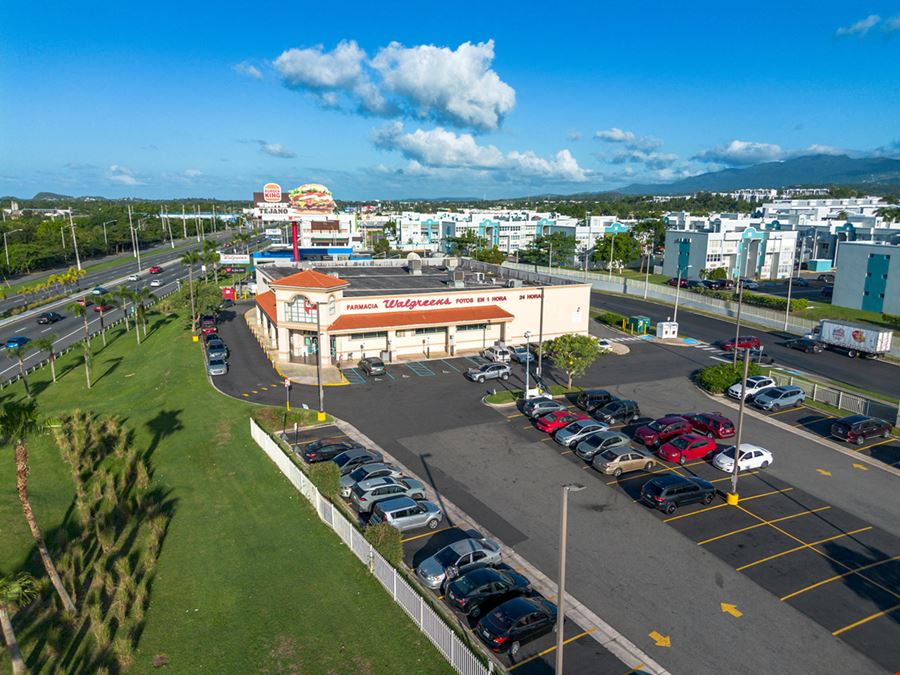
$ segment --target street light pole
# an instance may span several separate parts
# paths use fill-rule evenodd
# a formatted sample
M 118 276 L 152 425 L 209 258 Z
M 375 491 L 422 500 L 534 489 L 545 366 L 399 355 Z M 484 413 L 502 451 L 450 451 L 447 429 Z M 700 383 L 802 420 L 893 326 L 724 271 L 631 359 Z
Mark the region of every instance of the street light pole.
M 539 329 L 538 362 L 538 365 L 536 371 L 536 377 L 540 378 L 542 375 L 542 356 L 543 334 L 544 303 L 544 285 L 541 288 L 540 300 Z
M 576 483 L 562 484 L 559 553 L 559 574 L 557 600 L 556 653 L 555 675 L 563 675 L 563 656 L 565 605 L 565 588 L 566 554 L 568 507 L 568 493 L 584 490 L 586 486 Z
M 322 363 L 322 352 L 321 315 L 322 302 L 316 303 L 317 315 L 317 356 L 316 365 L 318 390 L 319 406 L 318 411 L 320 420 L 324 417 L 324 390 L 321 373 Z
M 745 348 L 743 377 L 741 384 L 741 398 L 739 406 L 739 412 L 734 455 L 734 464 L 731 479 L 731 494 L 727 497 L 729 505 L 738 505 L 739 498 L 737 489 L 738 481 L 740 451 L 744 413 L 746 402 L 746 390 L 750 358 L 750 348 Z M 737 353 L 737 347 L 734 352 Z
M 531 332 L 526 330 L 524 334 L 526 341 L 526 350 L 525 371 L 526 378 L 525 383 L 525 397 L 527 400 L 529 389 L 530 389 L 529 382 L 530 360 L 531 356 L 530 351 L 530 342 Z
M 111 221 L 106 221 L 102 223 L 103 230 L 104 236 L 105 249 L 108 253 L 108 241 L 106 225 L 114 223 L 118 221 L 114 220 L 109 220 Z
M 786 332 L 788 329 L 790 313 L 792 288 L 792 282 L 794 274 L 794 262 L 792 258 L 791 272 L 789 278 L 787 300 L 785 312 L 784 331 Z M 797 273 L 799 274 L 800 265 L 802 264 L 802 258 L 804 250 L 805 239 L 801 237 L 801 242 L 800 263 L 797 267 Z
M 612 279 L 612 268 L 614 249 L 615 237 L 617 233 L 615 231 L 612 235 L 612 239 L 610 249 L 610 258 L 608 272 L 608 279 L 611 283 Z
M 72 232 L 73 244 L 76 260 L 77 269 L 80 271 L 82 268 L 79 254 L 77 246 L 77 242 L 74 223 L 70 210 L 69 215 L 69 219 L 71 231 Z
M 679 302 L 681 283 L 680 285 L 682 268 L 679 266 L 676 287 L 675 305 L 674 310 L 673 321 L 677 323 L 677 318 Z M 688 265 L 682 269 L 686 271 L 692 267 L 692 265 Z
M 4 245 L 7 270 L 10 266 L 10 261 L 8 249 L 7 236 L 8 234 L 12 234 L 17 232 L 24 231 L 21 229 L 17 229 L 9 232 L 4 231 L 3 236 Z
M 742 268 L 739 261 L 739 274 L 738 278 L 739 290 L 738 308 L 736 318 L 736 330 L 733 351 L 733 368 L 737 368 L 737 357 L 740 329 L 740 325 L 742 306 L 744 284 L 742 280 L 746 273 L 746 263 L 749 257 L 745 250 L 745 262 Z

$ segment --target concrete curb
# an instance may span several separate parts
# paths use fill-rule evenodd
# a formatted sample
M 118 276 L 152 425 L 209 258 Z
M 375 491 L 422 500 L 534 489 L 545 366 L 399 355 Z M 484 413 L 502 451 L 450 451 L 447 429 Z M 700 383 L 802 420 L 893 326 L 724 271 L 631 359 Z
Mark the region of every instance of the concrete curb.
M 590 636 L 620 660 L 630 671 L 639 671 L 656 675 L 669 675 L 667 671 L 644 652 L 589 609 L 582 603 L 567 593 L 566 598 L 566 616 L 574 620 L 585 630 L 592 630 Z M 525 573 L 533 583 L 534 588 L 547 597 L 552 597 L 558 589 L 557 584 L 512 549 L 503 544 L 502 540 L 478 523 L 443 495 L 440 500 L 449 519 L 459 523 L 469 522 L 486 537 L 490 537 L 501 543 L 502 555 L 506 562 Z M 379 445 L 349 423 L 334 417 L 334 423 L 342 432 L 362 445 L 380 451 L 387 460 L 402 465 Z M 429 499 L 434 499 L 434 492 L 427 482 L 411 472 L 409 472 L 426 486 Z

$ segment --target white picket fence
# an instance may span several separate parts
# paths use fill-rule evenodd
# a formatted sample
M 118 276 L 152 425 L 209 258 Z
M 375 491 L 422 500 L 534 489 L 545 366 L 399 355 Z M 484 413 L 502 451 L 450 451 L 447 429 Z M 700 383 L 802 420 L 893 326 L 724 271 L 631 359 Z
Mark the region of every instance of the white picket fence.
M 486 675 L 493 672 L 493 663 L 484 664 L 446 623 L 443 618 L 434 611 L 414 587 L 410 585 L 396 569 L 367 542 L 361 532 L 349 521 L 321 494 L 306 475 L 291 460 L 279 444 L 251 418 L 250 423 L 251 435 L 254 440 L 294 486 L 310 503 L 319 515 L 320 519 L 328 525 L 379 581 L 397 604 L 401 606 L 415 624 L 431 641 L 456 671 L 462 675 Z
M 900 423 L 900 412 L 897 405 L 887 403 L 856 394 L 833 388 L 795 376 L 773 370 L 769 373 L 779 385 L 792 385 L 800 387 L 808 397 L 814 400 L 848 412 L 882 418 L 894 424 Z

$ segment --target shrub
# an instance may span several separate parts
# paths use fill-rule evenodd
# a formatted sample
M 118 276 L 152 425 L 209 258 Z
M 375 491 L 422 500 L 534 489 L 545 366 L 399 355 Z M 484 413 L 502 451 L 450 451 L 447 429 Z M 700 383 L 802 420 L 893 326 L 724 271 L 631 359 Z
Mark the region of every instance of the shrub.
M 784 311 L 787 305 L 787 299 L 775 296 L 750 292 L 745 290 L 743 294 L 743 303 L 747 305 L 757 306 L 782 311 Z M 700 287 L 688 289 L 692 292 L 702 295 L 716 298 L 727 301 L 737 302 L 739 298 L 739 294 L 732 291 L 718 291 Z M 802 311 L 808 308 L 808 300 L 805 298 L 791 298 L 791 311 Z
M 401 534 L 399 530 L 386 523 L 380 523 L 365 527 L 364 535 L 367 541 L 391 564 L 395 567 L 400 567 L 403 561 L 403 547 L 401 541 Z
M 900 316 L 886 313 L 882 313 L 882 321 L 887 325 L 892 328 L 896 329 L 900 329 Z
M 596 320 L 607 325 L 608 325 L 622 329 L 623 322 L 627 321 L 627 317 L 623 315 L 614 312 L 610 312 L 601 312 L 596 318 Z
M 334 500 L 338 498 L 340 490 L 340 470 L 334 462 L 328 461 L 311 464 L 307 469 L 307 472 L 311 481 L 325 497 Z
M 740 360 L 736 368 L 729 363 L 725 363 L 709 366 L 700 370 L 696 377 L 697 384 L 711 393 L 721 394 L 734 383 L 740 381 L 743 375 L 743 362 Z M 763 370 L 756 364 L 750 362 L 748 374 L 750 376 L 765 374 Z

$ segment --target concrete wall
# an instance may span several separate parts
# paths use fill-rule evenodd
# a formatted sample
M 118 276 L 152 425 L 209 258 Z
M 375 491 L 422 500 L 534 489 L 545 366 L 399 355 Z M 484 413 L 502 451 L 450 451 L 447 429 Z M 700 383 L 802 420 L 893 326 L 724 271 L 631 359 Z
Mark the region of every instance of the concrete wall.
M 832 304 L 839 306 L 900 315 L 900 246 L 858 242 L 842 242 L 839 247 L 836 266 L 839 271 L 835 278 L 834 292 Z

